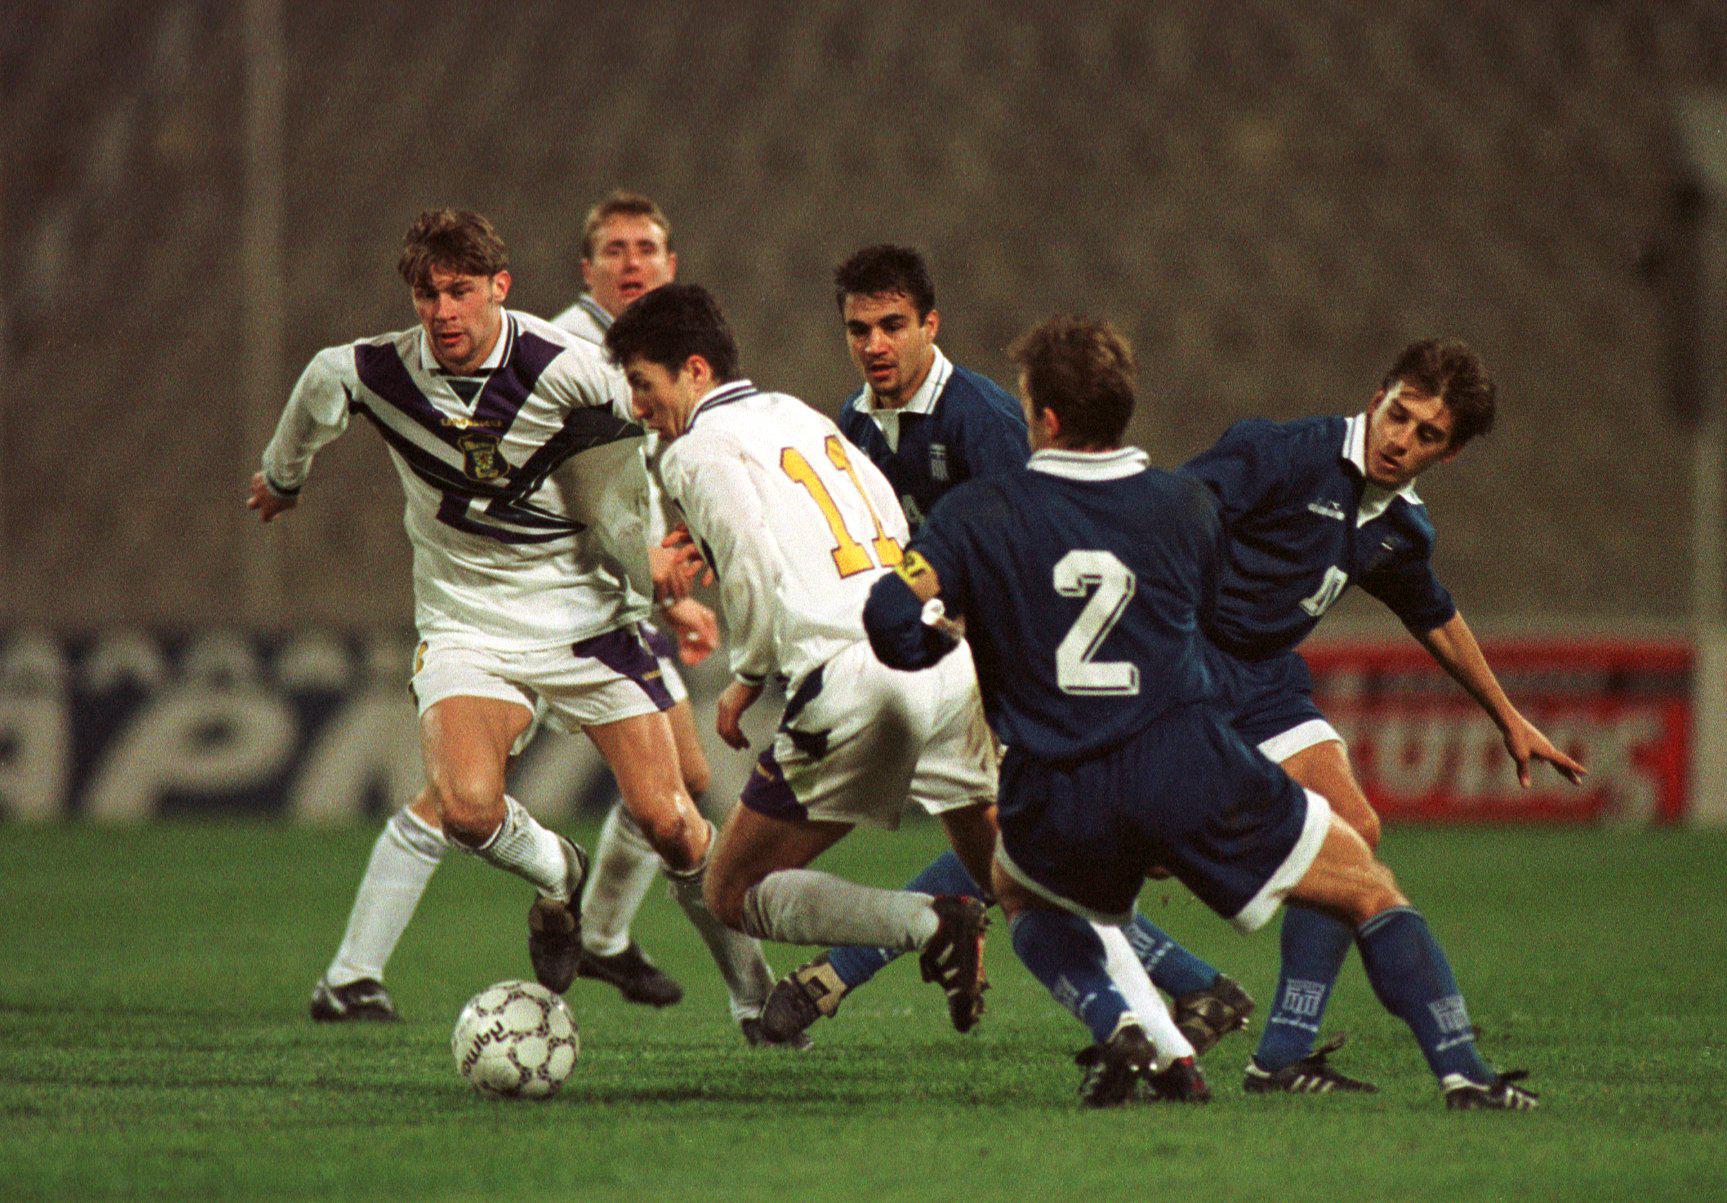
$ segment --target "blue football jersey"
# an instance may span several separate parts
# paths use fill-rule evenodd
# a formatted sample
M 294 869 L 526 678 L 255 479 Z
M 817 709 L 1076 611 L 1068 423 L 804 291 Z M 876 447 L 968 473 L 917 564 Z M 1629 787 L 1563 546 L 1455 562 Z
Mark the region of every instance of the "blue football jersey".
M 914 533 L 939 499 L 951 488 L 970 479 L 1023 467 L 1030 455 L 1026 423 L 1018 402 L 987 377 L 949 362 L 939 352 L 930 377 L 909 404 L 892 413 L 897 439 L 892 445 L 881 427 L 866 410 L 867 389 L 856 394 L 842 407 L 838 422 L 846 438 L 863 450 L 893 485 Z
M 1039 452 L 1024 469 L 977 479 L 947 493 L 911 545 L 940 576 L 942 599 L 950 614 L 964 617 L 990 724 L 1007 745 L 1034 757 L 1059 760 L 1096 755 L 1128 740 L 1169 711 L 1211 699 L 1211 682 L 1200 651 L 1199 616 L 1214 588 L 1222 534 L 1216 501 L 1193 479 L 1149 468 L 1144 452 L 1128 448 L 1106 453 Z
M 1205 484 L 1216 496 L 1229 540 L 1215 607 L 1207 623 L 1207 633 L 1217 645 L 1239 658 L 1255 660 L 1285 652 L 1301 642 L 1348 587 L 1357 584 L 1389 606 L 1412 631 L 1423 633 L 1447 622 L 1456 611 L 1450 596 L 1434 576 L 1429 563 L 1436 535 L 1425 508 L 1409 486 L 1391 493 L 1371 487 L 1363 473 L 1366 417 L 1315 417 L 1286 423 L 1252 420 L 1234 424 L 1214 446 L 1188 462 L 1179 471 Z

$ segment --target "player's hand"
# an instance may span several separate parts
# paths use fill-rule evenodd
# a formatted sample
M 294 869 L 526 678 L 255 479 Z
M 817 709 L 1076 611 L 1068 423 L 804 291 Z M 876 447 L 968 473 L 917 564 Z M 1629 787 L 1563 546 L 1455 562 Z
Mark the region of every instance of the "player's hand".
M 661 547 L 673 551 L 678 559 L 693 575 L 700 572 L 700 585 L 712 586 L 717 580 L 711 566 L 707 564 L 698 545 L 685 524 L 677 523 L 661 541 Z
M 675 632 L 680 662 L 689 666 L 699 665 L 718 647 L 719 631 L 714 611 L 692 597 L 666 604 L 660 611 L 665 623 Z
M 716 730 L 722 740 L 733 749 L 745 750 L 750 746 L 741 728 L 741 720 L 744 714 L 761 696 L 764 688 L 760 685 L 751 685 L 735 680 L 719 697 L 716 707 Z
M 695 553 L 695 562 L 691 563 L 687 554 L 662 547 L 650 547 L 648 551 L 653 582 L 655 602 L 668 605 L 688 597 L 701 570 L 699 553 Z
M 264 473 L 260 471 L 253 474 L 246 503 L 247 508 L 258 512 L 262 523 L 268 523 L 279 514 L 297 506 L 297 497 L 279 497 L 270 490 L 266 482 Z
M 1526 790 L 1532 787 L 1532 764 L 1537 761 L 1546 762 L 1574 785 L 1580 785 L 1588 770 L 1580 763 L 1558 750 L 1546 736 L 1519 714 L 1504 731 L 1504 741 L 1507 751 L 1517 763 L 1519 784 Z

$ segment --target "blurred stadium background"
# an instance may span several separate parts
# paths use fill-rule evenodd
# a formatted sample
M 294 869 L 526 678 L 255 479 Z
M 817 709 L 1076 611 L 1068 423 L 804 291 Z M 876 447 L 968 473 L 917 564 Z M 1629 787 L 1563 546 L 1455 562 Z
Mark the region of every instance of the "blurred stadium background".
M 1727 134 L 1727 8 L 1715 3 L 1257 2 L 1231 4 L 526 4 L 4 0 L 0 32 L 0 631 L 0 814 L 133 816 L 198 804 L 285 806 L 329 818 L 358 812 L 328 784 L 306 785 L 308 759 L 344 754 L 319 732 L 364 699 L 386 716 L 343 737 L 374 810 L 413 788 L 412 724 L 388 773 L 360 755 L 409 712 L 400 691 L 412 604 L 399 489 L 378 439 L 360 431 L 324 452 L 302 509 L 265 533 L 246 520 L 241 492 L 297 371 L 317 348 L 412 323 L 393 265 L 402 230 L 422 206 L 471 206 L 492 215 L 513 250 L 518 307 L 549 315 L 579 291 L 578 222 L 590 201 L 616 185 L 648 191 L 672 216 L 682 276 L 712 286 L 733 315 L 751 375 L 833 411 L 854 386 L 828 289 L 832 265 L 866 241 L 905 240 L 931 256 L 950 355 L 1005 380 L 1004 346 L 1021 327 L 1057 308 L 1110 315 L 1134 336 L 1145 369 L 1133 437 L 1166 464 L 1193 454 L 1236 418 L 1357 408 L 1406 341 L 1457 334 L 1481 349 L 1503 384 L 1500 428 L 1421 486 L 1441 532 L 1437 564 L 1468 616 L 1520 666 L 1516 695 L 1610 764 L 1587 804 L 1561 800 L 1522 817 L 1720 818 L 1722 719 L 1719 418 L 1727 290 L 1718 154 Z M 1454 706 L 1379 650 L 1415 646 L 1357 599 L 1332 625 L 1367 640 L 1324 686 L 1339 705 L 1400 693 L 1399 723 Z M 1492 750 L 1406 735 L 1382 754 L 1386 777 Z M 1462 786 L 1412 783 L 1410 813 L 1484 813 L 1435 799 Z

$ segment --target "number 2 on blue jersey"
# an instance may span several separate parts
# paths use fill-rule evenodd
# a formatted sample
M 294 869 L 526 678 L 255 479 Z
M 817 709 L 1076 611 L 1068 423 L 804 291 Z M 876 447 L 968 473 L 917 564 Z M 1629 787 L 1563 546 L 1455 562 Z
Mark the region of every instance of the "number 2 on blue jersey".
M 1111 552 L 1099 550 L 1071 550 L 1055 564 L 1053 574 L 1055 591 L 1067 597 L 1091 596 L 1056 651 L 1057 683 L 1063 692 L 1078 695 L 1136 695 L 1139 691 L 1139 669 L 1129 661 L 1097 661 L 1092 658 L 1120 619 L 1136 590 L 1136 576 Z

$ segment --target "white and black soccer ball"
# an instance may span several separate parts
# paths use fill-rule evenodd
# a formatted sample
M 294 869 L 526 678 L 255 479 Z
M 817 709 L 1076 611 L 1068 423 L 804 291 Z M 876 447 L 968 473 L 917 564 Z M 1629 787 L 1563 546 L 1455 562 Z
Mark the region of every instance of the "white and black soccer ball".
M 564 999 L 534 982 L 514 980 L 493 984 L 469 1000 L 458 1016 L 450 1042 L 457 1069 L 478 1093 L 493 1097 L 547 1098 L 555 1094 L 572 1072 L 580 1051 L 578 1030 Z

